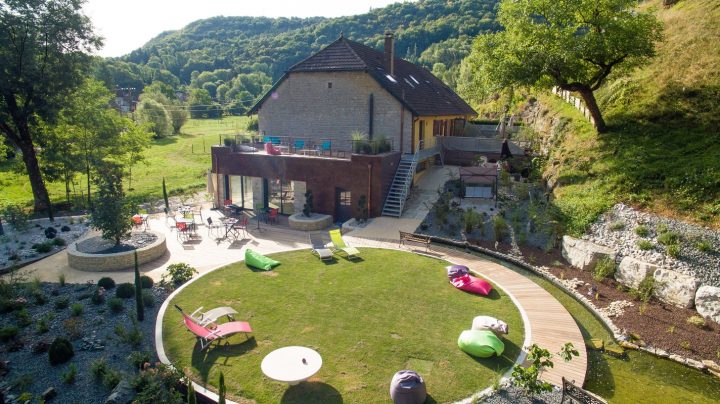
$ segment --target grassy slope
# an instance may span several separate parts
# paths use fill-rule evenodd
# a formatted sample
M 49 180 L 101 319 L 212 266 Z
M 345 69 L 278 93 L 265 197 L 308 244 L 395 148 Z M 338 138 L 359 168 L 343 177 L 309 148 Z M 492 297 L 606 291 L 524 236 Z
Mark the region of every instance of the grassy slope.
M 665 25 L 665 41 L 658 45 L 657 56 L 646 66 L 630 73 L 619 72 L 598 92 L 597 96 L 611 129 L 607 134 L 597 135 L 575 110 L 554 97 L 541 95 L 540 100 L 550 111 L 567 123 L 545 169 L 545 175 L 559 180 L 560 186 L 555 190 L 556 202 L 567 217 L 569 232 L 577 234 L 612 204 L 622 201 L 665 215 L 703 223 L 715 227 L 720 226 L 720 106 L 720 53 L 717 48 L 720 40 L 720 2 L 716 0 L 683 1 L 669 9 L 662 8 L 659 0 L 642 3 L 642 9 L 654 12 Z
M 385 250 L 363 249 L 360 263 L 340 259 L 334 264 L 324 264 L 306 250 L 271 255 L 283 263 L 272 272 L 252 272 L 242 263 L 230 265 L 205 276 L 199 281 L 189 286 L 171 302 L 191 311 L 199 306 L 210 307 L 229 305 L 241 312 L 236 319 L 249 321 L 254 329 L 254 340 L 243 344 L 244 336 L 233 337 L 228 346 L 218 347 L 201 353 L 192 336 L 179 324 L 180 316 L 176 310 L 168 311 L 163 321 L 165 349 L 172 361 L 180 367 L 190 369 L 196 380 L 216 386 L 219 372 L 223 371 L 230 396 L 265 402 L 329 402 L 374 403 L 387 401 L 389 381 L 397 370 L 411 368 L 421 373 L 427 384 L 429 393 L 436 402 L 454 401 L 490 385 L 513 363 L 523 341 L 523 329 L 520 314 L 503 292 L 486 299 L 458 291 L 448 284 L 443 262 L 414 254 Z M 270 381 L 261 373 L 260 364 L 265 355 L 278 348 L 290 345 L 312 346 L 323 356 L 323 366 L 312 382 L 289 388 L 284 384 Z M 459 350 L 456 344 L 459 334 L 470 327 L 473 317 L 482 314 L 503 318 L 509 325 L 510 333 L 505 340 L 505 352 L 501 358 L 475 359 Z
M 145 152 L 146 160 L 133 168 L 133 190 L 127 194 L 141 201 L 152 199 L 162 198 L 162 177 L 166 177 L 168 192 L 177 193 L 204 187 L 206 183 L 206 172 L 210 167 L 210 146 L 219 142 L 218 135 L 235 133 L 244 131 L 248 117 L 229 117 L 221 120 L 189 120 L 181 130 L 181 134 L 164 139 L 154 140 L 151 147 Z M 25 173 L 19 174 L 12 171 L 11 163 L 2 163 L 0 167 L 0 206 L 11 204 L 31 205 L 32 193 Z M 65 200 L 64 184 L 60 182 L 47 184 L 53 202 L 61 202 Z M 77 196 L 86 189 L 85 176 L 77 176 L 76 181 Z M 125 184 L 127 190 L 128 184 L 126 179 Z

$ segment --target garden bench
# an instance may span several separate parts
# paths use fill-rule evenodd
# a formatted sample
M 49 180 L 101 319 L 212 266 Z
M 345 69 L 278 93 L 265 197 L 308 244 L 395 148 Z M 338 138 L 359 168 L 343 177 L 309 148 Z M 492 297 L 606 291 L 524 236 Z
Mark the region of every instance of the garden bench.
M 421 235 L 400 231 L 399 230 L 400 240 L 399 245 L 404 245 L 406 241 L 424 244 L 427 252 L 429 248 L 430 242 L 431 241 L 430 236 L 425 235 Z

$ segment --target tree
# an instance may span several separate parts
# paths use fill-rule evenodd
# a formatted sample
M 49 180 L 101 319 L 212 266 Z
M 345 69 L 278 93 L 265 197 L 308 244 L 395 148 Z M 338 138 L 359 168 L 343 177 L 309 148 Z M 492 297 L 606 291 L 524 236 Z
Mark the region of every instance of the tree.
M 102 238 L 115 241 L 115 245 L 120 245 L 121 241 L 124 237 L 128 236 L 132 227 L 131 216 L 131 209 L 125 198 L 122 186 L 122 176 L 123 171 L 121 165 L 113 161 L 104 160 L 97 168 L 98 174 L 95 181 L 98 188 L 95 202 L 96 208 L 92 215 L 92 226 L 102 232 Z
M 652 15 L 639 12 L 633 8 L 637 2 L 632 0 L 532 0 L 503 0 L 500 6 L 499 20 L 506 30 L 493 34 L 479 36 L 474 43 L 469 62 L 480 87 L 498 89 L 513 85 L 539 86 L 543 87 L 556 86 L 564 90 L 578 92 L 583 99 L 594 120 L 598 132 L 606 132 L 606 125 L 593 93 L 600 88 L 614 68 L 621 65 L 625 68 L 636 67 L 654 55 L 654 43 L 661 39 L 661 25 Z
M 149 86 L 145 87 L 141 99 L 145 99 L 149 98 L 153 99 L 164 106 L 170 117 L 172 124 L 174 134 L 178 134 L 181 128 L 187 120 L 188 116 L 187 110 L 183 104 L 177 98 L 172 87 L 170 85 L 156 81 Z
M 84 0 L 5 0 L 0 5 L 0 132 L 10 143 L 21 151 L 33 194 L 35 212 L 49 208 L 50 200 L 37 157 L 35 140 L 43 134 L 37 131 L 38 121 L 53 122 L 63 103 L 63 98 L 81 84 L 90 67 L 91 57 L 89 53 L 99 48 L 103 42 L 93 33 L 90 19 L 81 13 Z
M 552 355 L 549 350 L 541 348 L 537 344 L 533 344 L 528 349 L 528 354 L 525 361 L 531 364 L 526 367 L 519 365 L 514 366 L 511 376 L 515 385 L 523 389 L 525 394 L 529 396 L 533 396 L 544 392 L 552 391 L 552 384 L 538 380 L 541 373 L 545 368 L 552 368 L 554 365 L 551 359 Z M 573 344 L 569 342 L 562 346 L 558 355 L 566 362 L 570 362 L 573 356 L 579 356 L 579 352 L 575 350 Z
M 140 123 L 147 124 L 150 131 L 154 133 L 154 138 L 163 138 L 169 136 L 173 133 L 173 126 L 171 117 L 164 105 L 151 98 L 143 98 L 139 104 L 136 112 Z

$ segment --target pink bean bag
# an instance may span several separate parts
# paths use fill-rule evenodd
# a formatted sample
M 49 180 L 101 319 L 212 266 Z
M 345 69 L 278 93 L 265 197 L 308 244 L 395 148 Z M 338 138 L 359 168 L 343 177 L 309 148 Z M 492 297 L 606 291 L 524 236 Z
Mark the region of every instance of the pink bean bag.
M 486 281 L 468 274 L 459 276 L 452 279 L 450 281 L 455 287 L 466 292 L 467 292 L 484 296 L 488 295 L 492 289 L 492 285 Z

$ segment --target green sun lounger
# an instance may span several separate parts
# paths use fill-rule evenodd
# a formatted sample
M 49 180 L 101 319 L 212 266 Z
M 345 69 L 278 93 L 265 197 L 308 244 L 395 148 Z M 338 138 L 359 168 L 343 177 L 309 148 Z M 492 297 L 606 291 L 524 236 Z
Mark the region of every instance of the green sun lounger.
M 359 250 L 346 244 L 342 237 L 340 229 L 335 230 L 330 230 L 329 233 L 334 249 L 334 253 L 341 251 L 347 254 L 348 257 L 354 257 L 360 254 Z
M 250 249 L 245 250 L 245 261 L 247 265 L 257 268 L 265 270 L 269 270 L 276 266 L 280 264 L 280 262 L 276 261 Z
M 458 341 L 458 347 L 463 351 L 473 356 L 484 358 L 488 358 L 495 354 L 499 357 L 504 352 L 504 344 L 492 331 L 484 330 L 465 330 L 460 335 Z

